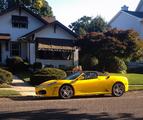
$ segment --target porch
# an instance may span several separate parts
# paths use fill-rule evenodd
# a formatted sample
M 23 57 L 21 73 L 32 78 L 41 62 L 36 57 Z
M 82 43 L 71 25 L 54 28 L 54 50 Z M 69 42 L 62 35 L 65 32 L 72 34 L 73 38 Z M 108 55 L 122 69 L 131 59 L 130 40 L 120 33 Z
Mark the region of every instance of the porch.
M 44 37 L 44 39 L 40 38 L 37 38 L 36 41 L 36 46 L 37 44 L 36 49 L 37 47 L 36 54 L 36 62 L 40 62 L 44 65 L 47 66 L 58 67 L 65 68 L 63 67 L 77 66 L 78 64 L 78 50 L 74 44 L 75 41 L 73 40 L 56 39 L 50 38 L 45 39 Z

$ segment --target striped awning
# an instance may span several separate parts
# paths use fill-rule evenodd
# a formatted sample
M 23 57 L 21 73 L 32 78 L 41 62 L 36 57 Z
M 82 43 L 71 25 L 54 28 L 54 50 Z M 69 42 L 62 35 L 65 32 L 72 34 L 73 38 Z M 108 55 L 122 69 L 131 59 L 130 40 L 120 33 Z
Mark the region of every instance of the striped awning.
M 74 51 L 75 49 L 75 47 L 65 46 L 60 46 L 50 45 L 39 43 L 38 44 L 38 50 L 43 50 L 56 51 Z
M 9 41 L 10 39 L 10 34 L 8 34 L 0 33 L 0 41 Z

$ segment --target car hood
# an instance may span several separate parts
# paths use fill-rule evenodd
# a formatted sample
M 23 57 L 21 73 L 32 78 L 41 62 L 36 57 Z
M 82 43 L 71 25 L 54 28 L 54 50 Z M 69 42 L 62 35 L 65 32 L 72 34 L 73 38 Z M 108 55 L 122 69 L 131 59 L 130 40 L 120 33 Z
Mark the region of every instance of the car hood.
M 39 85 L 43 85 L 53 83 L 57 82 L 59 80 L 51 80 L 44 82 Z

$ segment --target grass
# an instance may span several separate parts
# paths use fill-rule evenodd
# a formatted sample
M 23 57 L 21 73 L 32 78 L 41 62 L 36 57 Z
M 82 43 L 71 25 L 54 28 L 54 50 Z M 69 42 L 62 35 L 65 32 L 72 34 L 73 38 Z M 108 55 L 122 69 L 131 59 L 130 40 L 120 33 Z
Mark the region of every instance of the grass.
M 129 85 L 143 85 L 143 74 L 135 74 L 131 73 L 125 74 L 115 73 L 111 73 L 111 75 L 114 75 L 123 76 L 127 77 L 129 81 Z
M 143 90 L 143 74 L 137 74 L 131 73 L 125 74 L 115 73 L 111 73 L 111 75 L 124 76 L 128 78 L 129 84 L 129 90 Z
M 6 90 L 2 89 L 2 91 L 0 88 L 0 97 L 11 96 L 19 96 L 20 94 L 20 93 L 14 90 Z
M 142 86 L 138 86 L 134 85 L 136 86 L 129 86 L 129 90 L 143 90 L 143 84 Z

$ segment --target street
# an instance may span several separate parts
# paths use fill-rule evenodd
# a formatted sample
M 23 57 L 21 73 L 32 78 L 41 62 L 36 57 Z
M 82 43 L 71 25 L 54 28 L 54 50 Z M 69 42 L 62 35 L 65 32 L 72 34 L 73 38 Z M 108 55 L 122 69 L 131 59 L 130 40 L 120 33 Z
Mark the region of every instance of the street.
M 56 98 L 34 97 L 18 97 L 4 98 L 0 98 L 0 120 L 39 120 L 37 119 L 46 120 L 100 120 L 98 119 L 105 120 L 143 120 L 143 91 L 134 91 L 126 93 L 121 97 L 101 96 L 97 96 L 77 98 L 69 99 L 65 100 Z

